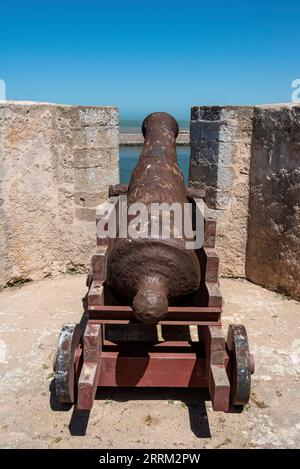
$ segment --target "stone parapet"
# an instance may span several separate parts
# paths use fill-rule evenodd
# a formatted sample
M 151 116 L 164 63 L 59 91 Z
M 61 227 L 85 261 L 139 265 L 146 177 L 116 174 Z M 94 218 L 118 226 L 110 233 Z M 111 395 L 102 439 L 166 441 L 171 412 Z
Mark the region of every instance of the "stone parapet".
M 106 199 L 109 185 L 119 182 L 118 113 L 117 108 L 96 106 L 74 106 L 43 103 L 6 101 L 0 104 L 0 287 L 19 281 L 40 278 L 70 269 L 85 270 L 95 246 L 95 207 Z
M 226 276 L 245 277 L 254 282 L 274 290 L 283 290 L 295 298 L 300 299 L 300 104 L 280 104 L 259 106 L 194 106 L 191 111 L 190 138 L 191 143 L 190 184 L 197 187 L 206 189 L 207 201 L 218 221 L 217 236 L 217 248 L 219 252 L 221 274 Z

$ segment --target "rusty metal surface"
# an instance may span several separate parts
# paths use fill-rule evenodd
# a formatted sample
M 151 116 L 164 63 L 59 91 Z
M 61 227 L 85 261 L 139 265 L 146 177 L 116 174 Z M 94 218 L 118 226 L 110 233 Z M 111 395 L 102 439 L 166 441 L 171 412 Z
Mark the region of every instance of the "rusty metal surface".
M 73 403 L 75 398 L 74 388 L 75 382 L 75 351 L 79 344 L 81 335 L 79 324 L 74 324 L 66 323 L 63 327 L 60 333 L 55 362 L 55 379 L 56 395 L 59 402 L 64 403 Z
M 164 318 L 167 314 L 169 305 L 193 293 L 198 289 L 200 281 L 200 269 L 198 260 L 194 251 L 185 249 L 185 238 L 178 239 L 171 235 L 171 239 L 128 239 L 117 239 L 112 250 L 109 255 L 107 269 L 107 284 L 118 298 L 125 304 L 132 305 L 134 313 L 137 319 L 145 323 L 156 323 Z M 140 158 L 133 172 L 128 189 L 128 206 L 137 202 L 144 203 L 149 211 L 152 203 L 183 204 L 188 202 L 183 177 L 178 164 L 176 152 L 176 138 L 178 134 L 178 124 L 173 117 L 165 113 L 152 113 L 144 120 L 142 128 L 145 140 Z M 175 229 L 174 222 L 171 218 L 171 234 Z M 148 226 L 143 226 L 140 230 L 147 230 Z
M 251 361 L 248 340 L 246 330 L 244 326 L 240 324 L 230 324 L 228 328 L 227 340 L 226 344 L 229 357 L 229 377 L 231 384 L 231 401 L 233 405 L 245 405 L 249 401 L 251 385 Z
M 204 189 L 200 189 L 190 186 L 185 187 L 187 199 L 191 200 L 196 198 L 200 198 L 204 200 L 205 200 L 205 195 L 206 193 Z M 128 192 L 129 185 L 127 184 L 117 184 L 113 185 L 109 185 L 109 197 L 116 196 L 123 194 L 127 194 Z M 177 146 L 177 141 L 176 144 Z
M 117 196 L 123 194 L 127 194 L 128 190 L 128 184 L 116 184 L 114 185 L 110 185 L 109 188 L 109 197 Z

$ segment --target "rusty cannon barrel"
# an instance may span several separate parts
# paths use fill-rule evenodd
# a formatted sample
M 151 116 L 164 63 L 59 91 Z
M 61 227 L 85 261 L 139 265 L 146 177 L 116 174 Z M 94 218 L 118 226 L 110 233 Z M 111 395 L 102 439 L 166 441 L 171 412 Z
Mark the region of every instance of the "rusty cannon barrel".
M 142 232 L 147 232 L 148 236 L 133 239 L 129 237 L 116 239 L 114 246 L 107 259 L 107 285 L 116 296 L 132 306 L 135 317 L 142 322 L 150 324 L 155 324 L 167 315 L 168 305 L 172 305 L 190 295 L 198 289 L 200 281 L 200 267 L 195 251 L 186 247 L 186 240 L 184 236 L 179 237 L 171 236 L 166 239 L 161 236 L 150 236 L 148 230 L 149 220 L 140 227 Z M 188 202 L 185 189 L 183 176 L 178 164 L 176 150 L 176 138 L 178 134 L 178 123 L 170 114 L 157 112 L 149 115 L 145 118 L 142 127 L 144 138 L 144 144 L 138 163 L 133 171 L 128 189 L 127 202 L 129 211 L 132 204 L 141 203 L 147 207 L 147 213 L 153 217 L 153 204 L 166 204 L 170 206 L 175 203 L 183 209 L 184 204 Z M 170 217 L 170 233 L 176 233 L 175 218 Z

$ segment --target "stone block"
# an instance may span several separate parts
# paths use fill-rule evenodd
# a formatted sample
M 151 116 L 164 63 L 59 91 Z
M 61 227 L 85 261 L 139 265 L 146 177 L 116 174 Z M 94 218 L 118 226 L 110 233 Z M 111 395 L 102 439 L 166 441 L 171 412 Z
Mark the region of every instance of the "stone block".
M 254 112 L 252 154 L 251 163 L 249 213 L 246 271 L 247 278 L 254 282 L 269 288 L 284 291 L 295 298 L 300 300 L 300 143 L 300 105 L 281 105 L 277 106 L 265 106 L 257 107 Z
M 190 172 L 189 179 L 191 185 L 206 189 L 206 198 L 208 206 L 213 209 L 214 216 L 218 219 L 217 230 L 217 247 L 220 257 L 220 270 L 222 275 L 245 276 L 247 233 L 248 202 L 249 188 L 249 173 L 251 153 L 252 125 L 252 119 L 253 109 L 248 107 L 222 106 L 202 107 L 193 107 L 191 111 L 191 125 L 190 129 L 191 151 Z
M 66 271 L 69 266 L 75 266 L 84 271 L 95 247 L 95 207 L 105 199 L 109 185 L 117 183 L 119 179 L 118 154 L 118 112 L 116 108 L 96 106 L 68 106 L 45 103 L 17 102 L 8 101 L 0 103 L 0 288 L 19 279 L 38 279 L 48 275 Z M 83 195 L 84 204 L 80 199 Z

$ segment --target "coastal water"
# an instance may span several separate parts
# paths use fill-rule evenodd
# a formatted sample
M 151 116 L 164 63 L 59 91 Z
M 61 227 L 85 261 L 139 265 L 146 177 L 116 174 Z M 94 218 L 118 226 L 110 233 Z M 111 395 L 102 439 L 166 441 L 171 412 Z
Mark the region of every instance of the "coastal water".
M 141 146 L 120 146 L 120 181 L 123 185 L 129 183 L 131 173 L 136 164 L 141 152 Z M 189 165 L 190 153 L 190 146 L 177 146 L 177 155 L 179 164 L 184 176 L 185 184 L 188 184 Z

